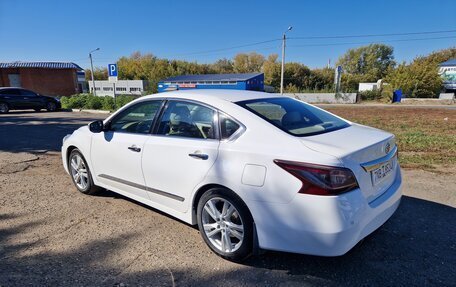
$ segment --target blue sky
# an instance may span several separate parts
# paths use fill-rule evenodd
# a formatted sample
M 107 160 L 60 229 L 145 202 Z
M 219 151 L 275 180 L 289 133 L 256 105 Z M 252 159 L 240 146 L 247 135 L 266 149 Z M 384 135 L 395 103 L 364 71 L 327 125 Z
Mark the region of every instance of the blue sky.
M 87 55 L 90 50 L 101 47 L 94 55 L 94 66 L 104 66 L 123 56 L 139 51 L 162 57 L 209 63 L 223 57 L 232 58 L 236 53 L 255 51 L 262 54 L 280 53 L 280 40 L 258 45 L 214 52 L 210 51 L 280 38 L 282 33 L 289 25 L 293 26 L 287 46 L 287 61 L 299 61 L 311 67 L 324 67 L 330 58 L 333 64 L 348 48 L 356 47 L 366 43 L 408 39 L 446 37 L 453 38 L 400 42 L 386 42 L 394 47 L 396 60 L 407 61 L 435 50 L 456 46 L 456 32 L 424 35 L 337 39 L 291 39 L 291 37 L 374 34 L 456 30 L 456 1 L 452 0 L 338 1 L 236 1 L 104 1 L 86 0 L 68 1 L 46 0 L 35 1 L 17 0 L 0 0 L 0 61 L 72 61 L 84 67 L 90 66 Z M 361 43 L 340 45 L 340 43 Z

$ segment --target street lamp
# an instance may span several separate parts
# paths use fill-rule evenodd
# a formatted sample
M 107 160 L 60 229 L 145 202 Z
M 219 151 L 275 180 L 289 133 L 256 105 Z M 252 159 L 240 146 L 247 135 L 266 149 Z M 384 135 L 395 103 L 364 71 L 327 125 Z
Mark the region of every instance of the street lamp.
M 91 67 L 91 77 L 93 89 L 93 95 L 97 96 L 96 95 L 95 85 L 94 78 L 94 74 L 92 58 L 92 53 L 96 51 L 99 51 L 100 49 L 101 48 L 96 48 L 96 49 L 89 52 L 89 55 Z
M 286 34 L 287 32 L 292 30 L 292 26 L 289 26 L 287 30 L 283 33 L 282 46 L 282 55 L 281 72 L 281 81 L 280 90 L 280 94 L 283 94 L 284 75 L 285 61 L 285 54 L 286 38 Z

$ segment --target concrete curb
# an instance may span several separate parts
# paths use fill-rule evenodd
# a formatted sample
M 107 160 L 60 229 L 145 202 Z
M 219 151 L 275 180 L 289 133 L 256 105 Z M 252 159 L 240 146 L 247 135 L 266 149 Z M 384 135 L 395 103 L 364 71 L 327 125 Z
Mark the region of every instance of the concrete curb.
M 69 111 L 76 112 L 92 113 L 97 114 L 111 114 L 111 111 L 102 110 L 98 110 L 82 109 L 69 109 Z

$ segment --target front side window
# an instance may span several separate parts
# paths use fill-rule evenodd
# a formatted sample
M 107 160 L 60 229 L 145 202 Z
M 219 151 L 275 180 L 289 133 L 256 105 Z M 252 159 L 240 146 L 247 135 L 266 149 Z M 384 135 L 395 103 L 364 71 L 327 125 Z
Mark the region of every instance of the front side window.
M 216 139 L 216 130 L 214 124 L 214 119 L 216 112 L 210 108 L 199 104 L 181 101 L 170 101 L 161 119 L 157 133 L 158 134 L 168 136 L 174 136 L 204 139 Z
M 111 121 L 110 126 L 111 131 L 119 132 L 123 132 L 145 134 L 149 133 L 151 129 L 155 115 L 159 111 L 162 101 L 155 100 L 157 101 L 147 101 L 136 104 L 130 107 L 123 111 Z
M 237 104 L 243 107 L 284 131 L 295 136 L 307 136 L 320 134 L 344 128 L 350 125 L 346 122 L 324 111 L 300 101 L 286 97 L 259 99 L 237 102 Z

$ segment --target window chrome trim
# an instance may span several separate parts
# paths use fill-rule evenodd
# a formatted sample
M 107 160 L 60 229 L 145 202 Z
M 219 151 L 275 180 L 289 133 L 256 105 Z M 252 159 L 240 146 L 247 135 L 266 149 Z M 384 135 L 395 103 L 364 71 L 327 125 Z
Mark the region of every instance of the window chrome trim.
M 374 170 L 380 167 L 381 165 L 390 160 L 396 156 L 398 151 L 397 145 L 395 145 L 393 149 L 390 153 L 385 156 L 375 160 L 361 164 L 361 167 L 367 172 L 373 171 Z
M 105 174 L 99 174 L 98 177 L 110 180 L 136 188 L 140 189 L 160 195 L 176 200 L 183 202 L 185 199 L 182 197 L 163 191 L 159 190 L 149 187 L 132 182 Z
M 231 142 L 239 138 L 246 130 L 247 129 L 245 125 L 238 120 L 231 116 L 226 113 L 219 110 L 219 116 L 218 114 L 219 122 L 219 127 L 220 141 L 227 142 Z M 220 138 L 222 137 L 221 125 L 220 122 L 221 122 L 220 117 L 221 119 L 220 114 L 222 114 L 228 118 L 232 120 L 239 125 L 239 128 L 229 137 L 225 139 Z

